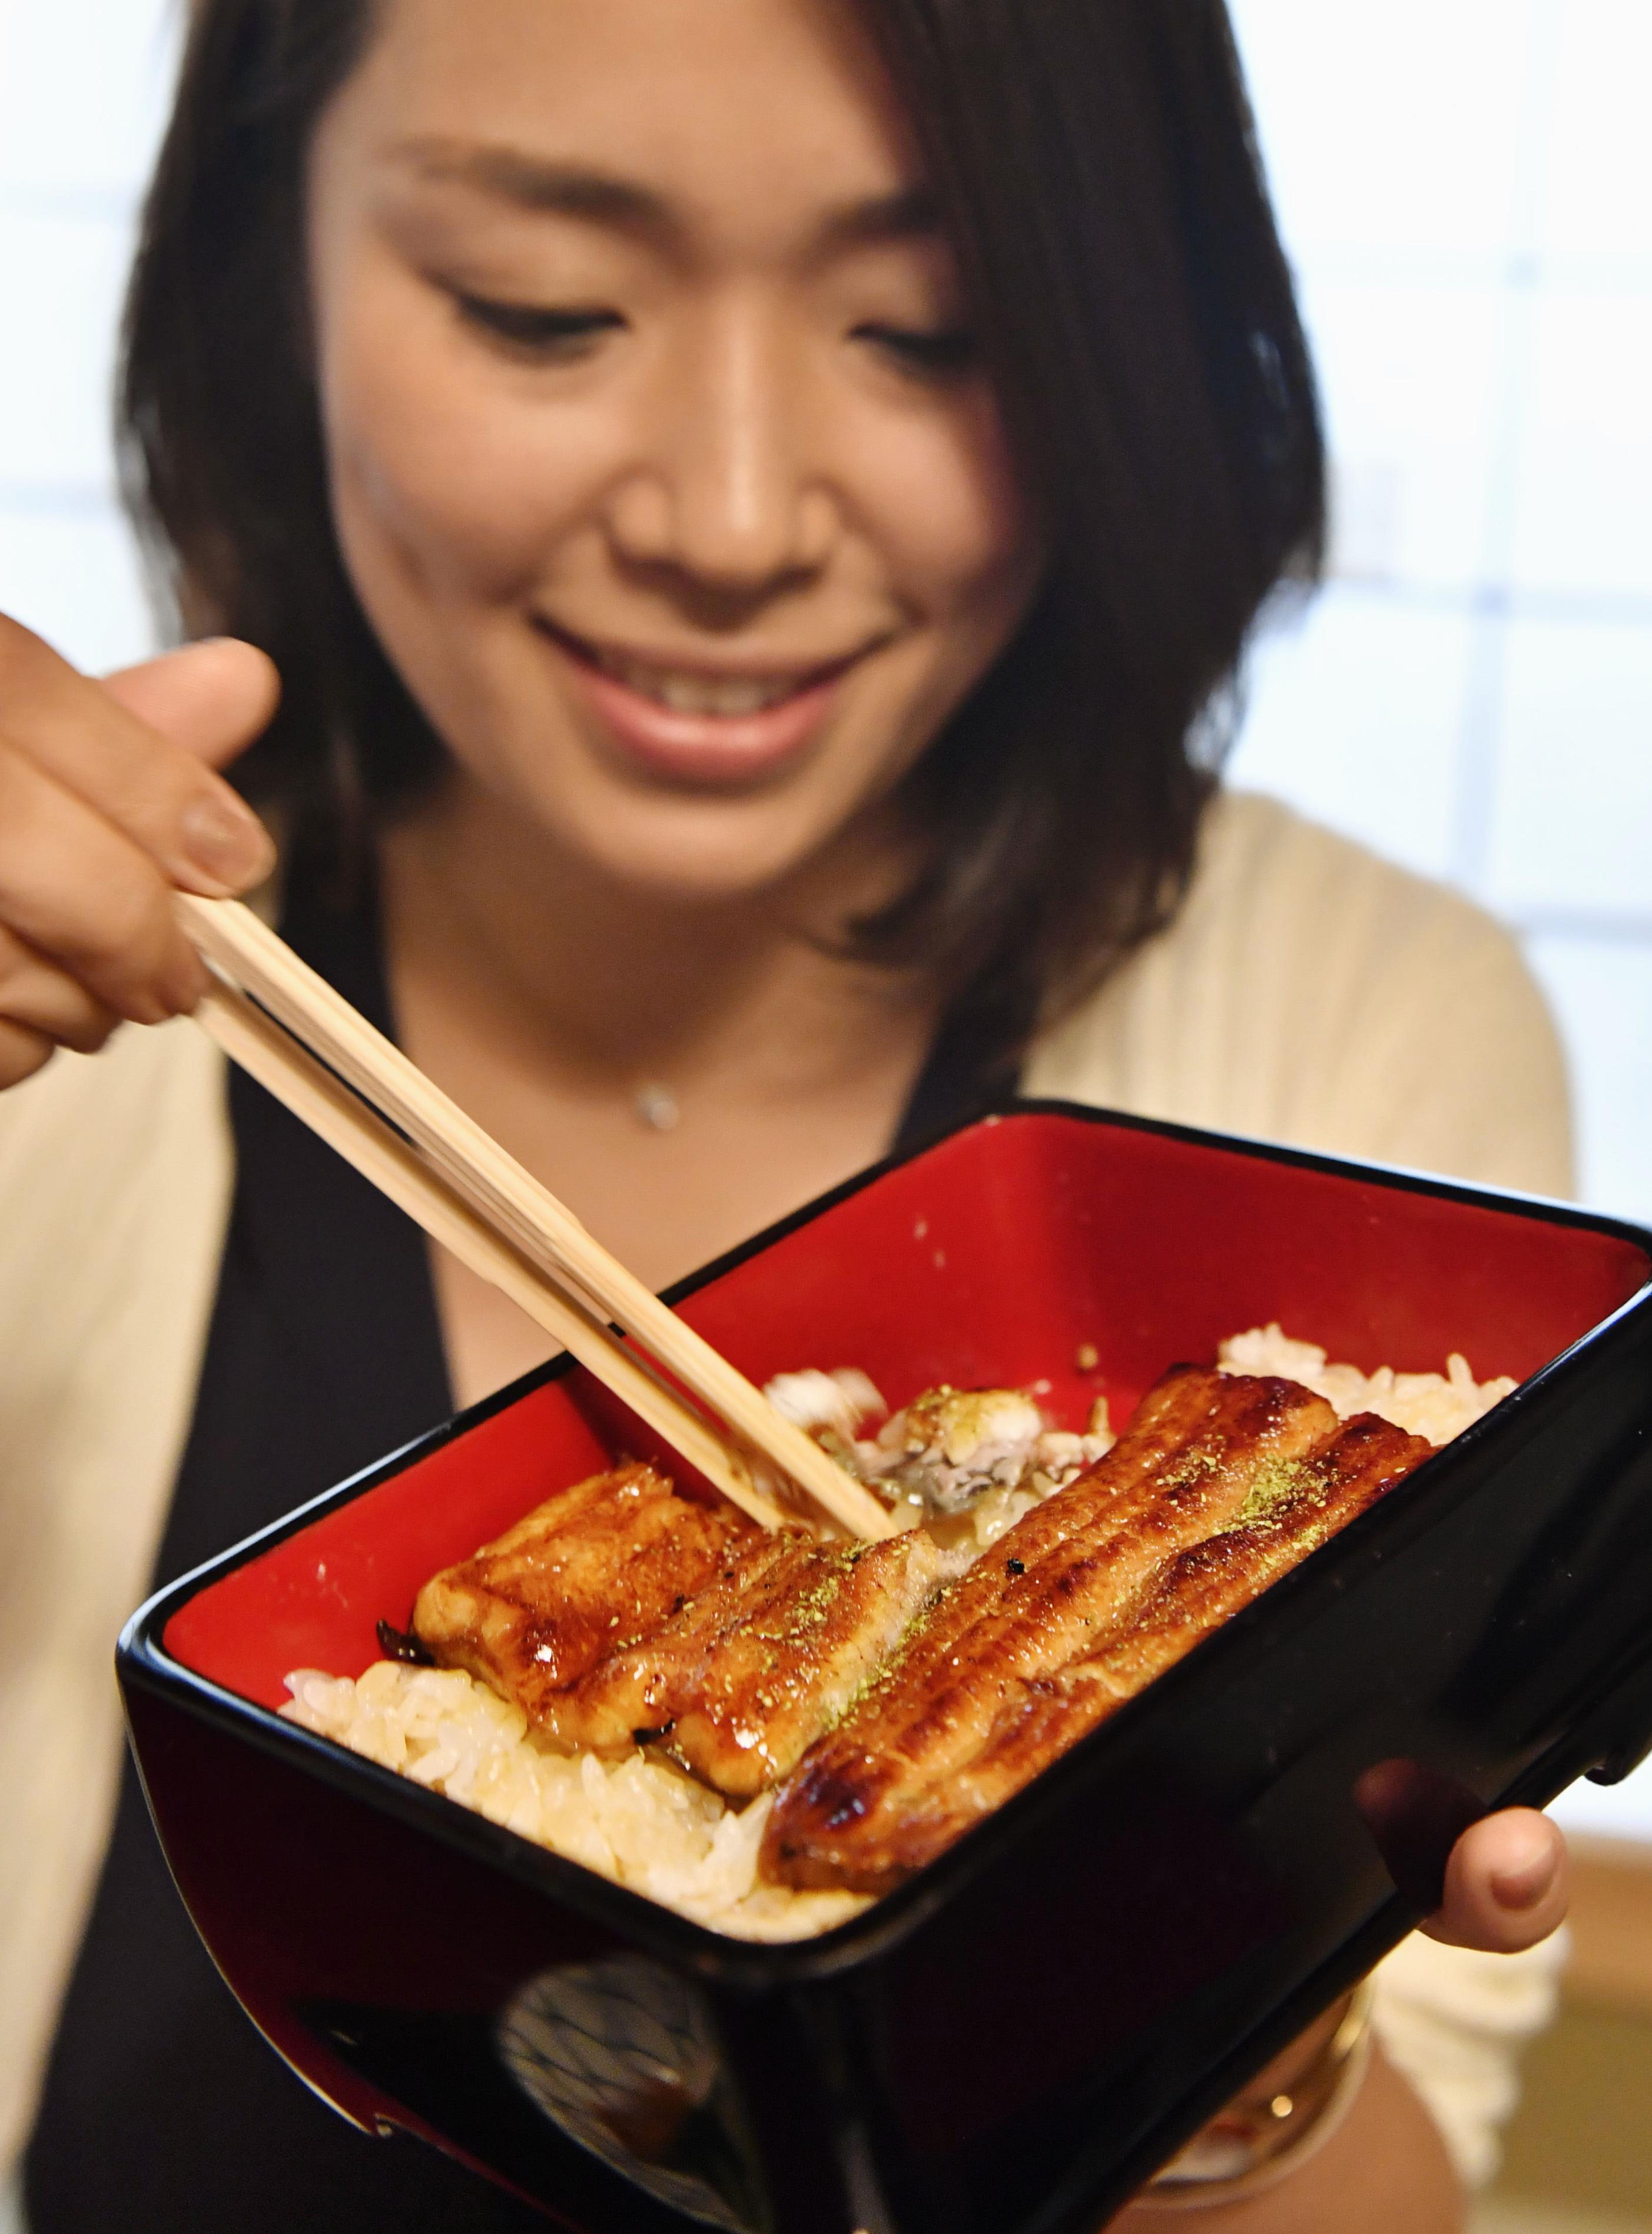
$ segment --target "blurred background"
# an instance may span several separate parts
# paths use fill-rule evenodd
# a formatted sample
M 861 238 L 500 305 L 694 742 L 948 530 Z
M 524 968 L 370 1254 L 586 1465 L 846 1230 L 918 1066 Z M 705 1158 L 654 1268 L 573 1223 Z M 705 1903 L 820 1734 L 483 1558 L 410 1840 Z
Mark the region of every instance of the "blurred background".
M 1335 467 L 1333 578 L 1312 609 L 1258 643 L 1234 780 L 1275 793 L 1397 860 L 1469 889 L 1517 928 L 1555 1007 L 1573 1062 L 1584 1199 L 1652 1222 L 1652 4 L 1636 0 L 1231 0 L 1263 148 L 1320 366 Z M 161 123 L 176 44 L 171 0 L 0 0 L 0 263 L 7 313 L 0 357 L 0 604 L 92 670 L 141 657 L 154 635 L 114 493 L 108 421 L 115 321 L 139 195 Z M 1616 2234 L 1652 2219 L 1652 1769 L 1611 1792 L 1579 1786 L 1554 1811 L 1581 1839 L 1582 1880 L 1567 2011 L 1536 2053 L 1503 2184 L 1485 2220 L 1507 2234 Z

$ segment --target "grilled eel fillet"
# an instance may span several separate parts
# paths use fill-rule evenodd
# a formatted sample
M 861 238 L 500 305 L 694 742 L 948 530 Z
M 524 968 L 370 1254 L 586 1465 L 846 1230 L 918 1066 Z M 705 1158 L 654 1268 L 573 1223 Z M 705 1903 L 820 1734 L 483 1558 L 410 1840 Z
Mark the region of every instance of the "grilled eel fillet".
M 899 1828 L 903 1867 L 916 1868 L 949 1845 L 975 1821 L 995 1810 L 1068 1749 L 1410 1473 L 1433 1447 L 1372 1414 L 1358 1415 L 1296 1464 L 1282 1495 L 1258 1499 L 1258 1513 L 1177 1555 L 1158 1571 L 1126 1618 L 1091 1654 L 1047 1676 L 1017 1686 L 1004 1699 L 982 1748 L 967 1769 L 906 1804 Z
M 1298 1385 L 1278 1378 L 1225 1375 L 1211 1368 L 1176 1367 L 1148 1393 L 1118 1445 L 1096 1465 L 1023 1518 L 918 1622 L 886 1669 L 783 1786 L 764 1838 L 761 1868 L 772 1883 L 885 1891 L 950 1844 L 982 1812 L 967 1796 L 967 1779 L 993 1747 L 1002 1716 L 1020 1708 L 1030 1684 L 1047 1682 L 1112 1637 L 1167 1561 L 1289 1497 L 1301 1460 L 1338 1432 L 1332 1407 Z M 1023 1782 L 1053 1757 L 1058 1745 L 1026 1762 Z
M 434 1576 L 420 1591 L 414 1611 L 413 1631 L 440 1664 L 464 1669 L 522 1708 L 532 1723 L 543 1724 L 557 1697 L 616 1647 L 650 1634 L 723 1570 L 747 1539 L 761 1532 L 730 1504 L 702 1505 L 678 1494 L 669 1481 L 646 1466 L 634 1465 L 592 1478 L 546 1500 L 475 1556 Z
M 715 1580 L 651 1636 L 609 1656 L 551 1707 L 545 1727 L 571 1747 L 610 1753 L 654 1741 L 708 1784 L 736 1800 L 754 1796 L 793 1768 L 808 1747 L 869 1681 L 937 1584 L 940 1556 L 930 1538 L 917 1531 L 872 1544 L 825 1544 L 799 1529 L 786 1529 L 745 1544 Z

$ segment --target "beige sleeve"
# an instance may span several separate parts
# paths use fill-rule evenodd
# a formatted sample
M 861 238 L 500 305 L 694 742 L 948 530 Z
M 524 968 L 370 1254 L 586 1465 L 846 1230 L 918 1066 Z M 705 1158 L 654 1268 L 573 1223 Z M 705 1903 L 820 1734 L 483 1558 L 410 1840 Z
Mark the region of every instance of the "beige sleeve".
M 1564 1069 L 1552 1021 L 1514 940 L 1480 909 L 1446 888 L 1406 872 L 1266 800 L 1243 794 L 1223 799 L 1209 817 L 1194 884 L 1178 918 L 1096 996 L 1033 1047 L 1025 1088 L 1185 1123 L 1538 1192 L 1564 1193 L 1570 1185 L 1570 1130 Z
M 60 1055 L 36 1079 L 0 1097 L 0 1789 L 7 1793 L 8 1833 L 0 1845 L 0 2178 L 27 2133 L 43 2056 L 108 1832 L 121 1742 L 112 1656 L 120 1629 L 143 1594 L 191 1411 L 227 1212 L 232 1166 L 219 1055 L 188 1022 L 147 1031 L 124 1029 L 99 1058 Z
M 1552 1017 L 1514 939 L 1499 924 L 1452 892 L 1415 880 L 1397 881 L 1372 899 L 1371 944 L 1364 957 L 1347 961 L 1342 1029 L 1324 1049 L 1325 1068 L 1301 1096 L 1302 1123 L 1335 1151 L 1531 1192 L 1565 1196 L 1572 1187 L 1570 1114 L 1564 1063 Z
M 1446 1946 L 1415 1933 L 1402 1943 L 1376 1970 L 1373 2025 L 1387 2058 L 1412 2085 L 1439 2127 L 1459 2177 L 1472 2189 L 1487 2184 L 1499 2167 L 1500 2132 L 1518 2100 L 1518 2050 L 1553 2019 L 1568 1950 L 1564 1931 L 1519 1955 L 1497 1955 Z

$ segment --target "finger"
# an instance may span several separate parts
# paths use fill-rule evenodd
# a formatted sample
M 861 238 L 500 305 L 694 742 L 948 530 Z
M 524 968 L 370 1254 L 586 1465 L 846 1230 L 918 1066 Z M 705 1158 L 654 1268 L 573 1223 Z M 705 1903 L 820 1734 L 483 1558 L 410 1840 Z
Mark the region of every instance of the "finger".
M 211 898 L 245 891 L 269 873 L 275 854 L 266 832 L 226 783 L 202 765 L 196 754 L 137 719 L 107 688 L 79 674 L 40 640 L 15 622 L 0 617 L 0 735 L 142 849 L 176 885 Z
M 281 689 L 277 669 L 265 654 L 248 643 L 227 637 L 195 643 L 102 678 L 102 689 L 127 712 L 205 763 L 221 769 L 264 732 L 277 709 Z
M 99 1051 L 121 1021 L 118 1016 L 65 972 L 0 928 L 0 1019 L 42 1035 L 54 1043 L 86 1055 Z
M 206 970 L 178 924 L 173 889 L 153 863 L 129 840 L 0 739 L 0 919 L 25 945 L 68 972 L 117 1015 L 135 1022 L 155 1022 L 193 1008 L 206 987 Z
M 1568 1894 L 1566 1852 L 1563 1835 L 1546 1817 L 1531 1809 L 1507 1809 L 1481 1819 L 1457 1841 L 1447 1864 L 1444 1897 L 1440 1908 L 1423 1927 L 1431 1936 L 1450 1943 L 1495 1952 L 1514 1952 L 1534 1945 L 1551 1935 L 1565 1918 Z
M 1357 1779 L 1353 1796 L 1397 1889 L 1424 1915 L 1434 1911 L 1444 1898 L 1446 1869 L 1453 1851 L 1464 1833 L 1488 1813 L 1478 1796 L 1458 1781 L 1410 1758 L 1394 1756 L 1374 1764 Z
M 0 1090 L 9 1088 L 39 1072 L 50 1060 L 55 1051 L 52 1042 L 43 1035 L 0 1019 Z

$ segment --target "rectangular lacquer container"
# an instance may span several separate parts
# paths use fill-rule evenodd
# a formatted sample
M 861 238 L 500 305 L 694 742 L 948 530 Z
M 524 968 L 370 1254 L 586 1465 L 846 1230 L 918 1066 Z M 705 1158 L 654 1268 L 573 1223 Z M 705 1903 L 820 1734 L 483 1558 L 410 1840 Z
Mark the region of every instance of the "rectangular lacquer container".
M 560 1487 L 651 1446 L 647 1432 L 565 1361 L 516 1385 L 159 1595 L 129 1624 L 118 1658 L 134 1744 L 170 1866 L 206 1944 L 254 2022 L 308 2083 L 362 2126 L 421 2134 L 587 2234 L 706 2225 L 769 2234 L 1087 2234 L 1245 2079 L 1415 1923 L 1428 1872 L 1384 1857 L 1355 1792 L 1371 1767 L 1401 1761 L 1451 1810 L 1548 1800 L 1578 1774 L 1623 1775 L 1652 1741 L 1652 1236 L 1566 1208 L 1055 1104 L 1022 1103 L 844 1187 L 688 1282 L 672 1299 L 754 1382 L 805 1365 L 863 1367 L 896 1405 L 931 1384 L 1035 1386 L 1064 1426 L 1107 1394 L 1116 1425 L 1172 1362 L 1210 1359 L 1226 1334 L 1272 1321 L 1365 1369 L 1440 1370 L 1452 1349 L 1518 1389 L 928 1869 L 848 1924 L 813 1942 L 764 1947 L 720 1936 L 277 1717 L 293 1668 L 357 1676 L 377 1655 L 376 1623 L 406 1623 L 418 1586 Z

